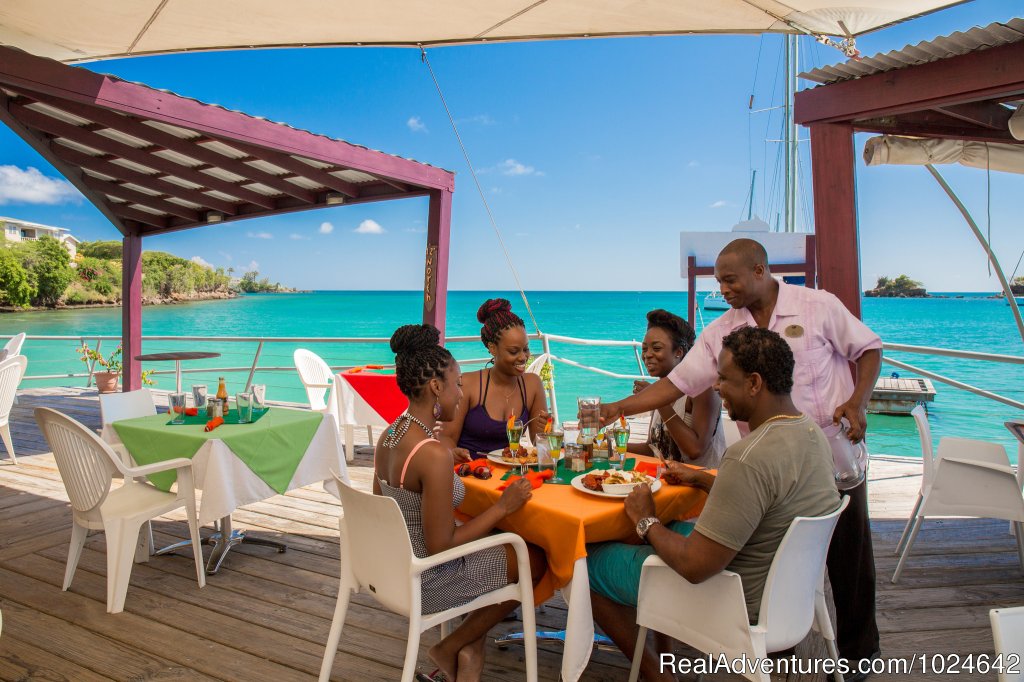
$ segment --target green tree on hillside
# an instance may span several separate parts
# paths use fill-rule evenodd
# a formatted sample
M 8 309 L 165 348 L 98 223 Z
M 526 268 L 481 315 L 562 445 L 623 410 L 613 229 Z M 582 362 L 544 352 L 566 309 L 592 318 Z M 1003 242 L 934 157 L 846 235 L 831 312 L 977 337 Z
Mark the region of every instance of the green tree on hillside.
M 32 297 L 32 305 L 53 306 L 60 300 L 68 286 L 76 276 L 70 265 L 70 257 L 65 247 L 52 237 L 43 237 L 36 240 L 21 242 L 13 247 L 14 252 L 21 262 L 22 266 L 28 274 L 30 284 L 35 290 Z
M 4 247 L 0 247 L 0 298 L 10 306 L 26 307 L 30 305 L 34 291 L 30 284 L 28 275 L 17 257 L 11 249 Z

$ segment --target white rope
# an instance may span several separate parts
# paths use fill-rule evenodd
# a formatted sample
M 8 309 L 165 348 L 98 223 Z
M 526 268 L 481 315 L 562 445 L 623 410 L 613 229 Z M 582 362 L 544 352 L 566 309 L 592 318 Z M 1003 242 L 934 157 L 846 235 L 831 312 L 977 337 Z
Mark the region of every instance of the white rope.
M 511 259 L 484 193 L 476 172 L 463 142 L 455 121 L 446 101 L 428 58 L 425 50 L 420 44 L 421 60 L 427 67 L 455 135 L 491 224 L 496 235 L 508 266 L 512 274 L 528 314 L 538 334 L 541 332 L 521 283 L 516 269 Z

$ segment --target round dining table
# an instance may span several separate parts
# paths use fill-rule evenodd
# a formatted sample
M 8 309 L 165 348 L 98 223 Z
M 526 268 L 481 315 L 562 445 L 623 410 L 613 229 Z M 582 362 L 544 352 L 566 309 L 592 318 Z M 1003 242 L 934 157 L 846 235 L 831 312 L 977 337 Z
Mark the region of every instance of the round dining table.
M 182 389 L 181 366 L 181 361 L 186 360 L 194 360 L 220 357 L 221 354 L 216 352 L 197 352 L 182 351 L 178 352 L 168 352 L 138 355 L 133 358 L 140 362 L 163 361 L 174 361 L 176 365 L 176 392 L 180 393 Z

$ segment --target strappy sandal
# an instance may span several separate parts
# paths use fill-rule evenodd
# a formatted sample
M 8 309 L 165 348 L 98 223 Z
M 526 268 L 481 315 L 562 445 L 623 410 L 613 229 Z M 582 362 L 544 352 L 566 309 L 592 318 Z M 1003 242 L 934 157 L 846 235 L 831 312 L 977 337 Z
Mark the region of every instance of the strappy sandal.
M 447 676 L 440 669 L 436 669 L 428 675 L 423 673 L 416 673 L 415 678 L 416 682 L 448 682 Z

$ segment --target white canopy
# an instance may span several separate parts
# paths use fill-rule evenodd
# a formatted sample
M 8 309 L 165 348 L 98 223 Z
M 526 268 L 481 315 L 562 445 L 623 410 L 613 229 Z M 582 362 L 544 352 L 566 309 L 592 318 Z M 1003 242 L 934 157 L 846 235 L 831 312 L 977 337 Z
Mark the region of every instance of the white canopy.
M 867 140 L 864 150 L 864 160 L 869 167 L 886 164 L 907 165 L 945 164 L 958 163 L 969 167 L 1024 174 L 1024 145 L 977 142 L 947 139 L 930 139 L 895 136 L 878 136 Z
M 0 42 L 35 54 L 69 62 L 167 52 L 293 46 L 376 45 L 411 46 L 561 38 L 698 33 L 808 32 L 833 36 L 856 35 L 964 1 L 961 0 L 763 0 L 370 0 L 40 0 L 4 0 L 0 5 Z

